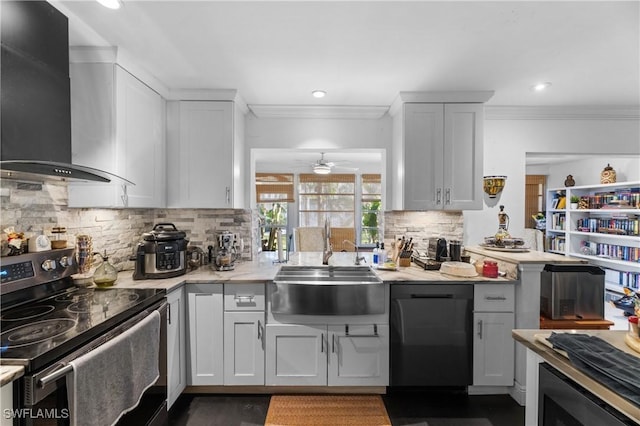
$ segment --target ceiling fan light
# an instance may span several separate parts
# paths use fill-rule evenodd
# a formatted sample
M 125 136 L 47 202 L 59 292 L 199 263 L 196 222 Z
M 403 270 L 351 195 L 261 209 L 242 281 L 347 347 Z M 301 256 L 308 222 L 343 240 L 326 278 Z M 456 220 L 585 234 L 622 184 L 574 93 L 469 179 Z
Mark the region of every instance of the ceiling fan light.
M 313 172 L 317 174 L 330 174 L 331 170 L 331 169 L 328 165 L 322 164 L 318 164 L 313 167 Z

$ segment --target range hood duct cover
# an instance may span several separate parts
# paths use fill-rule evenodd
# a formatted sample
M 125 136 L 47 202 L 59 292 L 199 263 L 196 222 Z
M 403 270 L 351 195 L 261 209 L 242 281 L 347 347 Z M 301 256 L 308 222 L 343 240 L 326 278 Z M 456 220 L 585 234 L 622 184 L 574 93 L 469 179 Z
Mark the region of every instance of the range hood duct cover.
M 0 1 L 1 30 L 0 87 L 2 87 L 0 112 L 0 169 L 2 178 L 29 179 L 49 177 L 53 179 L 107 182 L 114 180 L 124 184 L 133 184 L 116 175 L 89 167 L 72 164 L 68 24 L 68 19 L 46 1 Z

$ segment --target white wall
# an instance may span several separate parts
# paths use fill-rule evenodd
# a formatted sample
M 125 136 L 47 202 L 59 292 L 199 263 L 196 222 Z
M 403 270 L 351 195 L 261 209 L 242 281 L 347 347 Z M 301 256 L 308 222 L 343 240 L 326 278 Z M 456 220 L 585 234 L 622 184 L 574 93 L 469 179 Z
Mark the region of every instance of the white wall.
M 574 178 L 575 186 L 590 185 L 596 185 L 600 183 L 599 175 L 606 165 L 610 164 L 616 172 L 617 182 L 640 182 L 640 158 L 636 156 L 617 157 L 613 155 L 601 155 L 594 157 L 583 158 L 579 155 L 576 155 L 575 159 L 570 161 L 554 163 L 546 165 L 532 166 L 527 166 L 526 171 L 527 174 L 532 174 L 547 175 L 547 188 L 560 188 L 564 187 L 564 182 L 569 174 Z
M 489 201 L 485 196 L 485 208 L 481 211 L 464 211 L 465 235 L 464 244 L 469 245 L 478 244 L 497 227 L 498 205 L 503 205 L 510 218 L 510 233 L 515 236 L 523 235 L 524 219 L 523 209 L 525 198 L 526 152 L 549 153 L 581 153 L 602 154 L 597 165 L 584 164 L 563 174 L 561 182 L 555 181 L 556 186 L 562 186 L 567 174 L 572 174 L 578 184 L 599 183 L 599 174 L 609 159 L 617 154 L 634 154 L 640 156 L 640 123 L 638 119 L 598 119 L 592 117 L 588 119 L 498 119 L 489 117 L 485 123 L 484 175 L 506 175 L 508 178 L 504 189 L 497 199 Z M 626 164 L 624 173 L 633 180 L 633 172 L 626 170 Z M 614 168 L 624 167 L 613 163 Z

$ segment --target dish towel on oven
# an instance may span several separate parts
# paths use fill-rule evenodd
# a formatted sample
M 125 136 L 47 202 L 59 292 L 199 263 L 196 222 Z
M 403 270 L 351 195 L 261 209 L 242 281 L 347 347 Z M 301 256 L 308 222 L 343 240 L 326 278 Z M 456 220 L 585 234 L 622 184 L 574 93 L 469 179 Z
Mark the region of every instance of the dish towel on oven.
M 71 426 L 98 425 L 114 425 L 121 416 L 137 406 L 143 393 L 157 381 L 159 373 L 160 314 L 155 311 L 134 326 L 90 352 L 70 362 L 74 370 L 67 375 L 67 387 L 70 413 L 70 422 Z

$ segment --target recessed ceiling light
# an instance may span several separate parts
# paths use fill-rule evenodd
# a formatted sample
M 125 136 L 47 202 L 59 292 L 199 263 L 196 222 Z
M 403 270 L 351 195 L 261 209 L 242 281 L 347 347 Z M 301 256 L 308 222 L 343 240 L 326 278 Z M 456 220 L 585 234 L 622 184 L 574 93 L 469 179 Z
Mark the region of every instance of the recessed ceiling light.
M 96 1 L 105 7 L 106 7 L 110 9 L 119 9 L 121 6 L 121 0 L 98 0 Z
M 542 83 L 538 83 L 531 87 L 531 90 L 539 92 L 545 90 L 552 85 L 551 84 L 550 82 L 540 82 Z
M 326 91 L 320 90 L 314 90 L 313 92 L 312 90 L 312 95 L 316 98 L 321 98 L 325 97 L 326 93 Z

